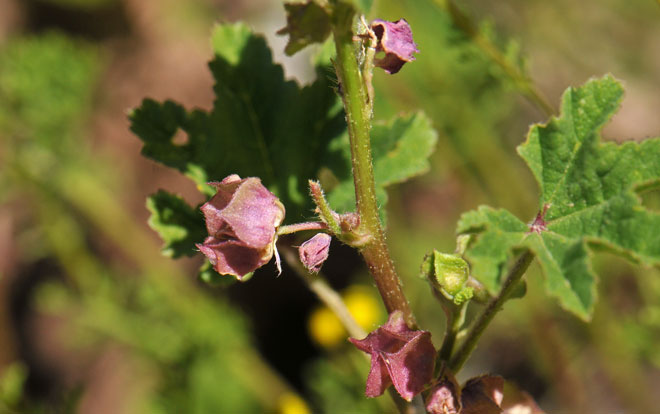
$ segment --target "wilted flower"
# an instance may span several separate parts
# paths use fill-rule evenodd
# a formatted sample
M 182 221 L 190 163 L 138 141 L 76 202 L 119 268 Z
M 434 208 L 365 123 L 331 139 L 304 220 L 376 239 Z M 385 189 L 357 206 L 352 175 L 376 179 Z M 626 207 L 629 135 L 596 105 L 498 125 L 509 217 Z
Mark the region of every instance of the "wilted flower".
M 441 379 L 431 390 L 426 401 L 426 409 L 428 413 L 435 414 L 457 414 L 461 412 L 460 395 L 460 387 L 452 374 L 446 374 Z
M 218 273 L 236 276 L 239 280 L 245 275 L 268 263 L 273 255 L 277 228 L 284 220 L 285 210 L 278 198 L 262 185 L 259 178 L 251 177 L 242 179 L 236 174 L 227 177 L 220 182 L 210 183 L 217 189 L 217 193 L 206 203 L 201 208 L 205 217 L 207 230 L 209 235 L 202 244 L 196 244 L 202 253 L 206 255 Z
M 511 385 L 507 385 L 507 396 L 504 395 L 505 383 L 502 377 L 491 375 L 484 375 L 470 379 L 465 384 L 461 390 L 452 374 L 445 374 L 431 390 L 426 402 L 426 410 L 432 414 L 519 414 L 544 414 L 528 394 L 520 391 Z
M 404 18 L 394 22 L 377 19 L 371 23 L 371 28 L 377 39 L 376 52 L 385 51 L 385 58 L 375 60 L 375 65 L 382 68 L 387 72 L 391 74 L 397 73 L 405 63 L 415 60 L 413 53 L 418 53 L 417 45 L 413 41 L 411 28 Z
M 330 245 L 332 237 L 325 233 L 318 233 L 310 239 L 304 242 L 299 248 L 299 253 L 300 259 L 304 266 L 312 273 L 318 273 L 324 261 L 328 258 Z
M 462 390 L 461 395 L 462 409 L 461 413 L 468 414 L 498 414 L 503 412 L 502 407 L 504 384 L 504 380 L 501 376 L 487 375 L 469 379 L 465 384 Z
M 408 401 L 421 392 L 432 377 L 436 352 L 431 341 L 431 335 L 428 331 L 412 330 L 408 328 L 400 311 L 396 311 L 391 314 L 387 323 L 371 333 L 364 340 L 348 339 L 359 349 L 371 355 L 371 368 L 367 379 L 366 390 L 366 397 L 375 397 L 381 395 L 388 386 L 393 385 L 400 395 Z

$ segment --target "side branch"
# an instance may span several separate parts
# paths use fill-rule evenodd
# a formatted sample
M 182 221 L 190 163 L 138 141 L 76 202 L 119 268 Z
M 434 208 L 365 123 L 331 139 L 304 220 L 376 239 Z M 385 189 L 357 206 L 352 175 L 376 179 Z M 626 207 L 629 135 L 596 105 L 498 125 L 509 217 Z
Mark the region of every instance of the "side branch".
M 449 367 L 454 374 L 458 372 L 474 350 L 478 341 L 486 328 L 514 290 L 534 258 L 533 252 L 527 250 L 518 258 L 506 277 L 499 295 L 493 298 L 472 325 L 469 329 L 465 339 L 451 359 L 449 363 Z

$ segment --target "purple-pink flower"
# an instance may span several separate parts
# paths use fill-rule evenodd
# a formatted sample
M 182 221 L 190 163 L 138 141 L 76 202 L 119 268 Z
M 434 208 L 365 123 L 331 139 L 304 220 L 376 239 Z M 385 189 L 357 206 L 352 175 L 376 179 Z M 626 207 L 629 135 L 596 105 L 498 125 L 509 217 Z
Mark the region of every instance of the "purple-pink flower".
M 413 54 L 419 52 L 416 45 L 413 41 L 411 28 L 405 19 L 401 19 L 394 22 L 377 19 L 371 23 L 371 28 L 377 39 L 376 52 L 382 51 L 386 55 L 381 59 L 374 60 L 375 65 L 382 68 L 387 72 L 391 74 L 397 73 L 405 63 L 415 60 Z
M 236 276 L 240 280 L 245 275 L 268 263 L 273 255 L 277 228 L 284 220 L 285 210 L 279 199 L 263 186 L 259 178 L 251 177 L 242 179 L 236 174 L 227 177 L 220 182 L 209 183 L 217 189 L 217 193 L 206 203 L 201 208 L 205 217 L 207 230 L 209 235 L 202 244 L 196 244 L 200 251 L 205 254 L 218 273 Z
M 299 253 L 300 259 L 304 266 L 312 273 L 318 273 L 329 254 L 329 249 L 332 237 L 325 233 L 318 233 L 310 239 L 304 242 L 299 248 Z
M 431 335 L 428 331 L 414 330 L 408 328 L 400 311 L 396 311 L 391 314 L 387 323 L 371 333 L 364 340 L 349 339 L 357 348 L 371 355 L 371 368 L 367 379 L 366 390 L 366 397 L 378 397 L 392 384 L 399 394 L 408 401 L 421 392 L 432 379 L 436 352 L 431 341 Z

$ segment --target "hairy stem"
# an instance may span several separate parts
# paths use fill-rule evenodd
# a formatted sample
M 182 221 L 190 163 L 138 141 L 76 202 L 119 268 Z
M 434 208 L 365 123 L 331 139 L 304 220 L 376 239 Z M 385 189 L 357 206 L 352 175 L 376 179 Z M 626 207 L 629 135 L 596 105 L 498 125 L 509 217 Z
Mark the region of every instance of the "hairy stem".
M 486 328 L 514 290 L 516 286 L 533 260 L 534 256 L 528 249 L 518 258 L 506 277 L 499 295 L 493 298 L 472 325 L 469 329 L 465 339 L 451 359 L 449 363 L 449 367 L 455 375 L 461 368 L 476 347 L 478 341 Z
M 302 223 L 296 223 L 296 224 L 280 226 L 277 231 L 277 235 L 283 235 L 290 234 L 301 231 L 310 230 L 327 230 L 328 226 L 322 222 L 304 222 Z
M 385 234 L 380 222 L 376 197 L 370 143 L 371 111 L 368 89 L 358 63 L 354 41 L 353 22 L 355 14 L 352 7 L 339 2 L 334 9 L 333 18 L 333 33 L 337 54 L 335 65 L 339 81 L 343 90 L 343 100 L 347 123 L 351 149 L 351 158 L 356 196 L 357 212 L 360 217 L 360 228 L 371 237 L 371 241 L 361 248 L 361 252 L 374 279 L 381 295 L 388 313 L 398 310 L 402 312 L 407 323 L 412 328 L 416 327 L 416 321 L 403 291 L 385 240 Z

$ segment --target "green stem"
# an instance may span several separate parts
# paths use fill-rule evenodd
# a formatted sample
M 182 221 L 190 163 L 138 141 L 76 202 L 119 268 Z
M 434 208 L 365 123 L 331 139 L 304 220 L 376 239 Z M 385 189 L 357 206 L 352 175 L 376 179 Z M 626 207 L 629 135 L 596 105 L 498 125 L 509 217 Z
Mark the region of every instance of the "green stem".
M 335 215 L 328 203 L 319 182 L 311 180 L 308 181 L 310 193 L 317 207 L 319 216 L 327 225 L 331 232 L 336 236 L 342 235 L 342 230 L 335 217 Z
M 458 334 L 465 320 L 465 314 L 467 307 L 467 302 L 459 306 L 455 306 L 450 309 L 446 309 L 445 311 L 447 315 L 447 325 L 444 339 L 440 349 L 438 352 L 438 358 L 442 361 L 448 361 L 451 356 Z
M 544 112 L 545 115 L 550 116 L 554 114 L 555 110 L 541 91 L 537 89 L 531 80 L 518 68 L 510 64 L 504 56 L 493 42 L 481 34 L 473 21 L 462 11 L 458 7 L 452 0 L 435 0 L 435 3 L 446 11 L 452 19 L 453 24 L 459 29 L 479 47 L 494 63 L 498 65 L 513 82 L 523 95 L 531 102 Z
M 324 223 L 320 222 L 304 222 L 290 225 L 286 225 L 280 226 L 277 230 L 277 235 L 279 236 L 309 230 L 327 230 L 328 226 Z
M 469 330 L 464 341 L 449 362 L 449 367 L 454 374 L 460 370 L 465 362 L 474 350 L 478 341 L 486 328 L 514 290 L 534 258 L 533 252 L 527 250 L 518 258 L 506 277 L 499 295 L 493 298 L 472 325 Z
M 357 211 L 360 217 L 360 227 L 363 232 L 371 236 L 371 241 L 361 248 L 361 252 L 378 288 L 388 312 L 401 311 L 408 325 L 412 328 L 416 327 L 416 321 L 402 289 L 401 284 L 388 250 L 383 229 L 380 222 L 376 197 L 370 142 L 371 112 L 369 100 L 368 88 L 364 80 L 357 60 L 354 42 L 353 22 L 355 15 L 352 7 L 338 1 L 333 14 L 333 35 L 335 42 L 337 55 L 335 65 L 339 81 L 343 90 L 343 100 L 347 123 L 351 150 L 351 158 L 356 195 Z

